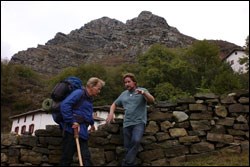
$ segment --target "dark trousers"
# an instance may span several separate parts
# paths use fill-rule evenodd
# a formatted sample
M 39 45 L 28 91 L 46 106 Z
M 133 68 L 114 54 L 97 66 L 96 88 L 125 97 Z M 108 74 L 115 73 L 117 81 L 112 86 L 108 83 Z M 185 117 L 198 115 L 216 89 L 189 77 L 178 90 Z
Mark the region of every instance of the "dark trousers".
M 62 142 L 62 154 L 60 164 L 60 166 L 70 166 L 73 160 L 73 157 L 77 150 L 77 148 L 75 140 L 74 135 L 69 133 L 65 131 L 64 134 Z M 90 152 L 88 148 L 88 141 L 83 139 L 79 138 L 80 147 L 83 163 L 84 166 L 92 166 L 91 157 Z

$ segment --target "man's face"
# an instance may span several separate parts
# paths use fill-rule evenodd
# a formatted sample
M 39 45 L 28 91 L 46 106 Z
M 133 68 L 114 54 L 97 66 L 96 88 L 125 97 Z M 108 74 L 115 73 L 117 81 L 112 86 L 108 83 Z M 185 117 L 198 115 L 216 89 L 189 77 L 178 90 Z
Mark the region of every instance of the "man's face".
M 136 86 L 136 82 L 132 81 L 130 77 L 126 77 L 124 80 L 124 85 L 127 90 L 133 90 Z
M 101 83 L 98 83 L 97 85 L 91 88 L 91 92 L 92 96 L 97 96 L 101 91 L 102 87 Z

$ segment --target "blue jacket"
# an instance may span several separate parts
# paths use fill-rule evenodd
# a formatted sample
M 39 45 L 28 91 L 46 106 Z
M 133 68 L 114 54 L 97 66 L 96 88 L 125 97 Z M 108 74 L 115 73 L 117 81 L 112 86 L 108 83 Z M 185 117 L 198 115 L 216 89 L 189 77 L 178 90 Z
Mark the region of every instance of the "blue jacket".
M 93 116 L 93 100 L 88 94 L 86 90 L 84 91 L 81 89 L 77 89 L 74 91 L 61 102 L 60 107 L 64 122 L 61 122 L 60 125 L 64 130 L 72 134 L 74 134 L 74 132 L 72 126 L 73 122 L 77 122 L 80 124 L 80 128 L 79 137 L 85 140 L 88 140 L 89 136 L 88 131 L 88 126 L 94 124 Z M 82 95 L 83 95 L 84 100 L 82 100 L 82 104 L 78 105 L 80 107 L 74 108 L 74 107 L 79 101 L 80 100 Z M 76 118 L 80 118 L 84 120 L 89 123 L 78 122 L 80 121 Z

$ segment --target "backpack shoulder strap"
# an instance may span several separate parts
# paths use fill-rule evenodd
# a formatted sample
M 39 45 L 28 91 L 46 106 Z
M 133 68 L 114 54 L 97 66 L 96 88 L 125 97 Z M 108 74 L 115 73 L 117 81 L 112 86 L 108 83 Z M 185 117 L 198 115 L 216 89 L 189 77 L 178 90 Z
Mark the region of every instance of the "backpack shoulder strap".
M 73 107 L 73 109 L 78 109 L 82 103 L 86 100 L 85 90 L 86 91 L 83 87 L 82 92 L 82 94 L 79 100 Z

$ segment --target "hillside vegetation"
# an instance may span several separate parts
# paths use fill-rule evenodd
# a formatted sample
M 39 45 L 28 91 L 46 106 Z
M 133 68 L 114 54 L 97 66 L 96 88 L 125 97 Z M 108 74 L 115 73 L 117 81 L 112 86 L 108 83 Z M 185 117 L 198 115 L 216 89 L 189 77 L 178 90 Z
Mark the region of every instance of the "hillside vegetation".
M 9 116 L 15 115 L 21 113 L 40 108 L 44 99 L 49 97 L 52 89 L 56 83 L 68 76 L 78 76 L 85 84 L 91 76 L 99 77 L 107 83 L 99 96 L 95 98 L 94 105 L 104 105 L 111 104 L 123 90 L 122 74 L 129 72 L 135 73 L 137 77 L 138 85 L 145 87 L 155 96 L 157 101 L 175 100 L 181 97 L 187 97 L 198 92 L 212 92 L 218 94 L 230 93 L 234 90 L 241 89 L 249 89 L 249 72 L 245 74 L 235 73 L 227 63 L 220 61 L 218 54 L 218 48 L 214 45 L 204 40 L 195 43 L 187 49 L 170 49 L 158 44 L 154 45 L 144 54 L 138 56 L 135 64 L 125 64 L 118 66 L 106 66 L 98 64 L 83 64 L 77 67 L 72 67 L 66 68 L 59 74 L 50 78 L 45 75 L 40 75 L 29 68 L 21 65 L 17 65 L 1 62 L 1 130 L 4 132 L 9 132 L 11 126 Z

